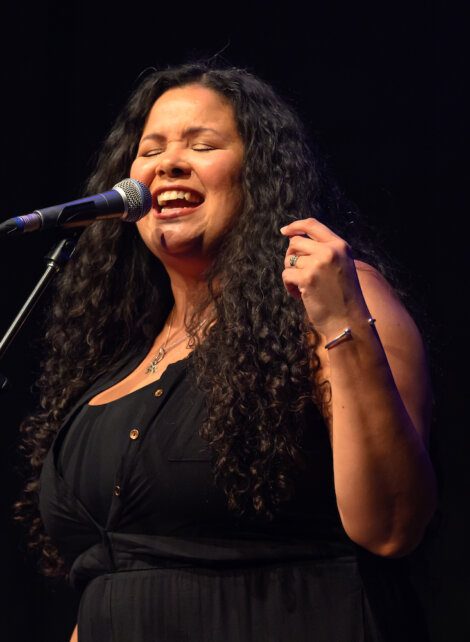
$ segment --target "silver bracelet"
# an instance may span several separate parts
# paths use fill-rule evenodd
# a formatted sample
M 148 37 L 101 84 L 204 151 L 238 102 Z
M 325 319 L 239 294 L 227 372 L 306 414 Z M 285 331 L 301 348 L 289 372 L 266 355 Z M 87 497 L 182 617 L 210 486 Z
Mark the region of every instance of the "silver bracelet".
M 343 341 L 348 340 L 353 338 L 351 329 L 348 326 L 344 331 L 330 341 L 324 346 L 327 351 L 338 344 Z M 375 318 L 370 317 L 367 321 L 370 326 L 374 326 L 376 321 Z

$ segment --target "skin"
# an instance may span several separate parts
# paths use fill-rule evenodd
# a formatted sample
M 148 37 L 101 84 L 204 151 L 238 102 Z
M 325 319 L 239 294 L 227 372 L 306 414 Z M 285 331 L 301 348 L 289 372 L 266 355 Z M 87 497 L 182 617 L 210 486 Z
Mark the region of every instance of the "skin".
M 241 191 L 240 178 L 243 160 L 243 143 L 237 131 L 232 107 L 215 92 L 198 85 L 169 90 L 158 99 L 151 110 L 144 129 L 136 158 L 132 165 L 130 175 L 148 185 L 152 194 L 163 187 L 171 189 L 174 185 L 196 190 L 204 195 L 205 201 L 194 214 L 162 220 L 155 217 L 155 207 L 137 223 L 140 234 L 149 248 L 167 267 L 190 274 L 200 273 L 202 266 L 207 267 L 220 239 L 241 205 Z
M 431 401 L 430 385 L 422 340 L 413 321 L 384 278 L 367 264 L 353 261 L 348 244 L 316 219 L 304 219 L 292 223 L 280 230 L 289 241 L 282 278 L 288 292 L 303 302 L 308 318 L 320 333 L 322 341 L 319 351 L 322 367 L 321 376 L 331 381 L 331 400 L 324 405 L 332 444 L 336 498 L 343 526 L 352 540 L 371 551 L 384 556 L 401 556 L 411 551 L 419 542 L 436 506 L 436 480 L 426 447 Z M 325 345 L 348 327 L 352 330 L 353 339 L 341 342 L 329 350 L 324 349 Z M 289 265 L 293 254 L 299 257 L 294 268 Z M 372 316 L 377 320 L 373 329 L 366 320 Z
M 196 190 L 204 196 L 204 203 L 192 213 L 166 219 L 158 218 L 155 206 L 137 224 L 140 235 L 151 252 L 161 260 L 170 277 L 175 304 L 170 334 L 168 334 L 169 320 L 141 365 L 125 379 L 91 400 L 92 405 L 106 403 L 158 379 L 169 364 L 186 356 L 191 352 L 184 341 L 169 352 L 159 365 L 158 371 L 153 375 L 146 374 L 146 368 L 168 336 L 168 345 L 185 335 L 184 322 L 205 286 L 203 274 L 228 226 L 240 210 L 242 195 L 240 178 L 243 164 L 244 146 L 238 132 L 232 107 L 217 93 L 198 84 L 166 91 L 154 104 L 148 116 L 141 138 L 136 157 L 131 167 L 130 176 L 147 184 L 153 196 L 162 188 Z
M 385 556 L 400 556 L 412 550 L 419 542 L 436 505 L 436 482 L 426 448 L 431 399 L 424 349 L 416 326 L 383 277 L 368 265 L 354 261 L 346 242 L 315 219 L 301 219 L 282 229 L 288 245 L 282 279 L 289 293 L 303 302 L 307 316 L 320 334 L 321 344 L 318 349 L 321 367 L 318 379 L 329 379 L 332 395 L 323 408 L 332 443 L 335 489 L 339 511 L 344 528 L 352 540 L 374 553 Z M 157 100 L 149 114 L 130 175 L 147 184 L 154 195 L 160 187 L 187 186 L 205 195 L 204 203 L 190 214 L 162 220 L 154 209 L 136 225 L 146 245 L 168 270 L 176 306 L 168 342 L 184 335 L 184 321 L 195 300 L 205 290 L 204 273 L 228 226 L 239 211 L 241 200 L 240 178 L 243 160 L 243 143 L 238 134 L 232 107 L 214 91 L 197 84 L 167 91 Z M 187 356 L 189 349 L 184 342 L 169 352 L 156 375 L 145 374 L 147 365 L 167 336 L 168 322 L 143 363 L 125 379 L 93 399 L 92 403 L 106 403 L 159 378 L 168 364 Z M 351 327 L 353 338 L 325 351 L 324 345 L 347 327 Z M 296 266 L 291 268 L 289 260 L 293 253 L 299 256 Z M 376 330 L 366 322 L 369 316 L 376 318 Z M 197 133 L 188 134 L 188 128 L 198 127 Z

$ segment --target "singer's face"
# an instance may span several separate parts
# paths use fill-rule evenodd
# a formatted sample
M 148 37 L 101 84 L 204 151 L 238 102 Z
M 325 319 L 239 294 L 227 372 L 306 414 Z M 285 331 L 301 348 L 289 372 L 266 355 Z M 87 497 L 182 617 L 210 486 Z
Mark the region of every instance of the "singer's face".
M 153 197 L 152 210 L 136 224 L 148 248 L 166 264 L 174 260 L 195 259 L 207 263 L 231 222 L 240 210 L 242 200 L 240 179 L 243 161 L 244 147 L 237 129 L 232 106 L 217 93 L 200 85 L 194 84 L 166 91 L 154 104 L 147 118 L 136 157 L 132 165 L 130 176 L 148 185 Z

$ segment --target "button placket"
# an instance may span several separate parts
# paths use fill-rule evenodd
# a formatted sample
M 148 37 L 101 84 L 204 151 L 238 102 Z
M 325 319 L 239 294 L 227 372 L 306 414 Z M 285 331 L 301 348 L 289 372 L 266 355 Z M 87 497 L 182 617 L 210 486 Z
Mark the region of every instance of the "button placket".
M 120 498 L 122 489 L 122 481 L 119 481 L 120 477 L 119 475 L 113 489 L 113 495 Z M 136 441 L 140 436 L 141 432 L 139 428 L 135 427 L 129 431 L 129 437 L 130 441 Z M 125 456 L 125 460 L 129 463 L 129 452 L 127 452 Z M 121 475 L 122 473 L 122 465 L 120 468 Z
M 115 479 L 115 484 L 113 490 L 113 500 L 106 526 L 106 530 L 113 530 L 119 522 L 125 503 L 126 487 L 127 479 L 133 466 L 135 457 L 140 449 L 141 443 L 144 438 L 148 428 L 148 419 L 147 415 L 150 410 L 144 406 L 136 414 L 135 419 L 137 423 L 133 425 L 129 428 L 127 446 L 121 460 Z M 163 400 L 167 397 L 163 395 L 168 391 L 160 387 L 155 390 L 153 394 L 157 402 L 153 410 L 161 407 Z

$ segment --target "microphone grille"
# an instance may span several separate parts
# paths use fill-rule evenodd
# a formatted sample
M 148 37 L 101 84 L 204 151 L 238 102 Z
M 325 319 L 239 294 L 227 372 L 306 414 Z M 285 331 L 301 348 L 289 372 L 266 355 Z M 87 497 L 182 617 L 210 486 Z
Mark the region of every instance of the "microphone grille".
M 152 203 L 152 196 L 147 186 L 141 182 L 135 179 L 126 178 L 115 185 L 113 189 L 119 188 L 124 193 L 127 200 L 127 212 L 122 220 L 129 222 L 136 222 L 146 214 L 151 209 Z

